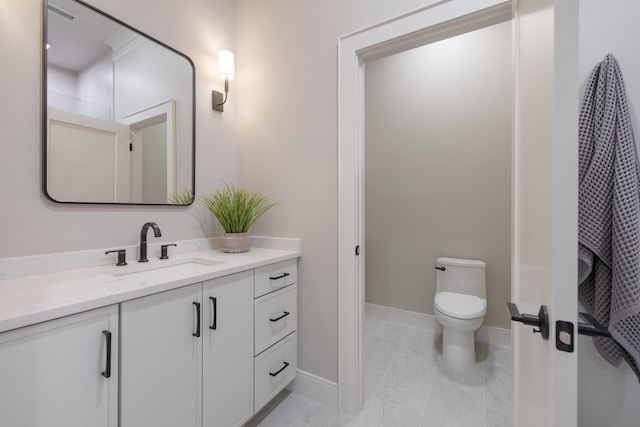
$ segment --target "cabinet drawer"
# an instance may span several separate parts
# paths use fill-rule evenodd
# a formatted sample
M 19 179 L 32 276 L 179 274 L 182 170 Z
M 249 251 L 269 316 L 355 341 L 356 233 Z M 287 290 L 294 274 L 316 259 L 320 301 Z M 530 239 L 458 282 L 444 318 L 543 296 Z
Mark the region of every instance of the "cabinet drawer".
M 254 370 L 255 374 L 255 414 L 291 381 L 295 378 L 297 367 L 297 348 L 296 331 L 281 342 L 266 351 L 259 356 L 255 358 L 255 366 Z
M 296 260 L 294 259 L 273 264 L 255 269 L 255 292 L 254 297 L 256 298 L 291 284 L 296 283 L 297 277 Z
M 296 330 L 297 320 L 297 285 L 293 285 L 264 296 L 255 300 L 255 335 L 254 350 L 256 355 L 260 353 L 279 340 Z

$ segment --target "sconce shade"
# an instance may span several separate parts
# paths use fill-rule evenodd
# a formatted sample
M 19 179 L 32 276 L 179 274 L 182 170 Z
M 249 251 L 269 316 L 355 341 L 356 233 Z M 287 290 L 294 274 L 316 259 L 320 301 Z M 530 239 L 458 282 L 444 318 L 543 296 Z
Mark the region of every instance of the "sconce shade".
M 218 52 L 218 64 L 219 76 L 225 80 L 224 98 L 222 93 L 217 91 L 212 91 L 212 104 L 213 110 L 220 112 L 224 112 L 224 104 L 226 103 L 229 89 L 229 80 L 233 80 L 235 72 L 234 61 L 234 56 L 232 52 L 227 50 L 222 50 Z
M 234 61 L 234 54 L 230 51 L 226 50 L 222 50 L 218 52 L 218 62 L 219 76 L 224 79 L 233 80 L 235 72 Z

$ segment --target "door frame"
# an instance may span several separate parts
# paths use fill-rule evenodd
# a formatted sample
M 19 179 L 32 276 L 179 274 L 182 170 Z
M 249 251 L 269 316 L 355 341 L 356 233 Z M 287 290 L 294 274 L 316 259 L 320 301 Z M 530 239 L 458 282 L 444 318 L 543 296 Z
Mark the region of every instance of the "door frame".
M 342 37 L 339 42 L 338 63 L 338 278 L 338 391 L 339 407 L 342 412 L 354 415 L 362 409 L 364 402 L 364 359 L 363 336 L 364 300 L 364 258 L 366 254 L 364 228 L 364 70 L 366 61 L 379 58 L 512 19 L 512 0 L 440 0 L 412 12 Z M 356 247 L 360 248 L 360 256 L 356 256 Z
M 121 123 L 129 126 L 133 137 L 132 143 L 138 143 L 141 131 L 148 127 L 162 122 L 166 123 L 166 143 L 164 148 L 166 159 L 166 183 L 165 183 L 167 199 L 165 202 L 169 201 L 170 196 L 178 194 L 177 181 L 177 147 L 176 124 L 176 100 L 170 98 L 169 100 L 127 115 L 121 119 Z M 138 149 L 134 149 L 134 154 L 131 166 L 131 190 L 132 200 L 139 202 L 144 202 L 143 197 L 142 180 L 140 176 L 142 173 L 142 159 L 144 148 L 138 145 Z

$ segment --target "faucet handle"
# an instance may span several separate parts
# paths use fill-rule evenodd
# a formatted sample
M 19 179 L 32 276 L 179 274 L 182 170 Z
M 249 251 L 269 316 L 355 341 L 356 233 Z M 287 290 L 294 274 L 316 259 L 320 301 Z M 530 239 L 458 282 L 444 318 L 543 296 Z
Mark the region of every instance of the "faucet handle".
M 126 250 L 124 249 L 118 249 L 120 250 L 116 250 L 106 251 L 105 254 L 107 254 L 117 252 L 118 256 L 117 257 L 117 261 L 116 266 L 125 266 L 127 265 L 126 258 Z
M 161 254 L 160 259 L 168 259 L 168 247 L 171 246 L 177 246 L 177 244 L 164 244 L 166 245 L 161 245 Z

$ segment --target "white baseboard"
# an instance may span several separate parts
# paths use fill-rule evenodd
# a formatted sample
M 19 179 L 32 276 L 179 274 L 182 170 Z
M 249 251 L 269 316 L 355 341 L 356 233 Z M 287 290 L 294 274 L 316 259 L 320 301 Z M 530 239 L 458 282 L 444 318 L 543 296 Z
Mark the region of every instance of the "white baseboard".
M 416 327 L 433 331 L 442 332 L 442 327 L 434 316 L 400 309 L 367 303 L 365 303 L 365 315 L 388 321 Z
M 338 384 L 302 370 L 298 369 L 296 377 L 286 388 L 318 402 L 335 410 L 339 410 Z
M 442 332 L 442 327 L 435 316 L 426 314 L 373 304 L 365 303 L 365 315 L 393 322 L 425 329 L 438 332 Z M 475 338 L 479 341 L 485 342 L 492 345 L 511 346 L 511 331 L 506 329 L 482 325 L 475 333 Z

